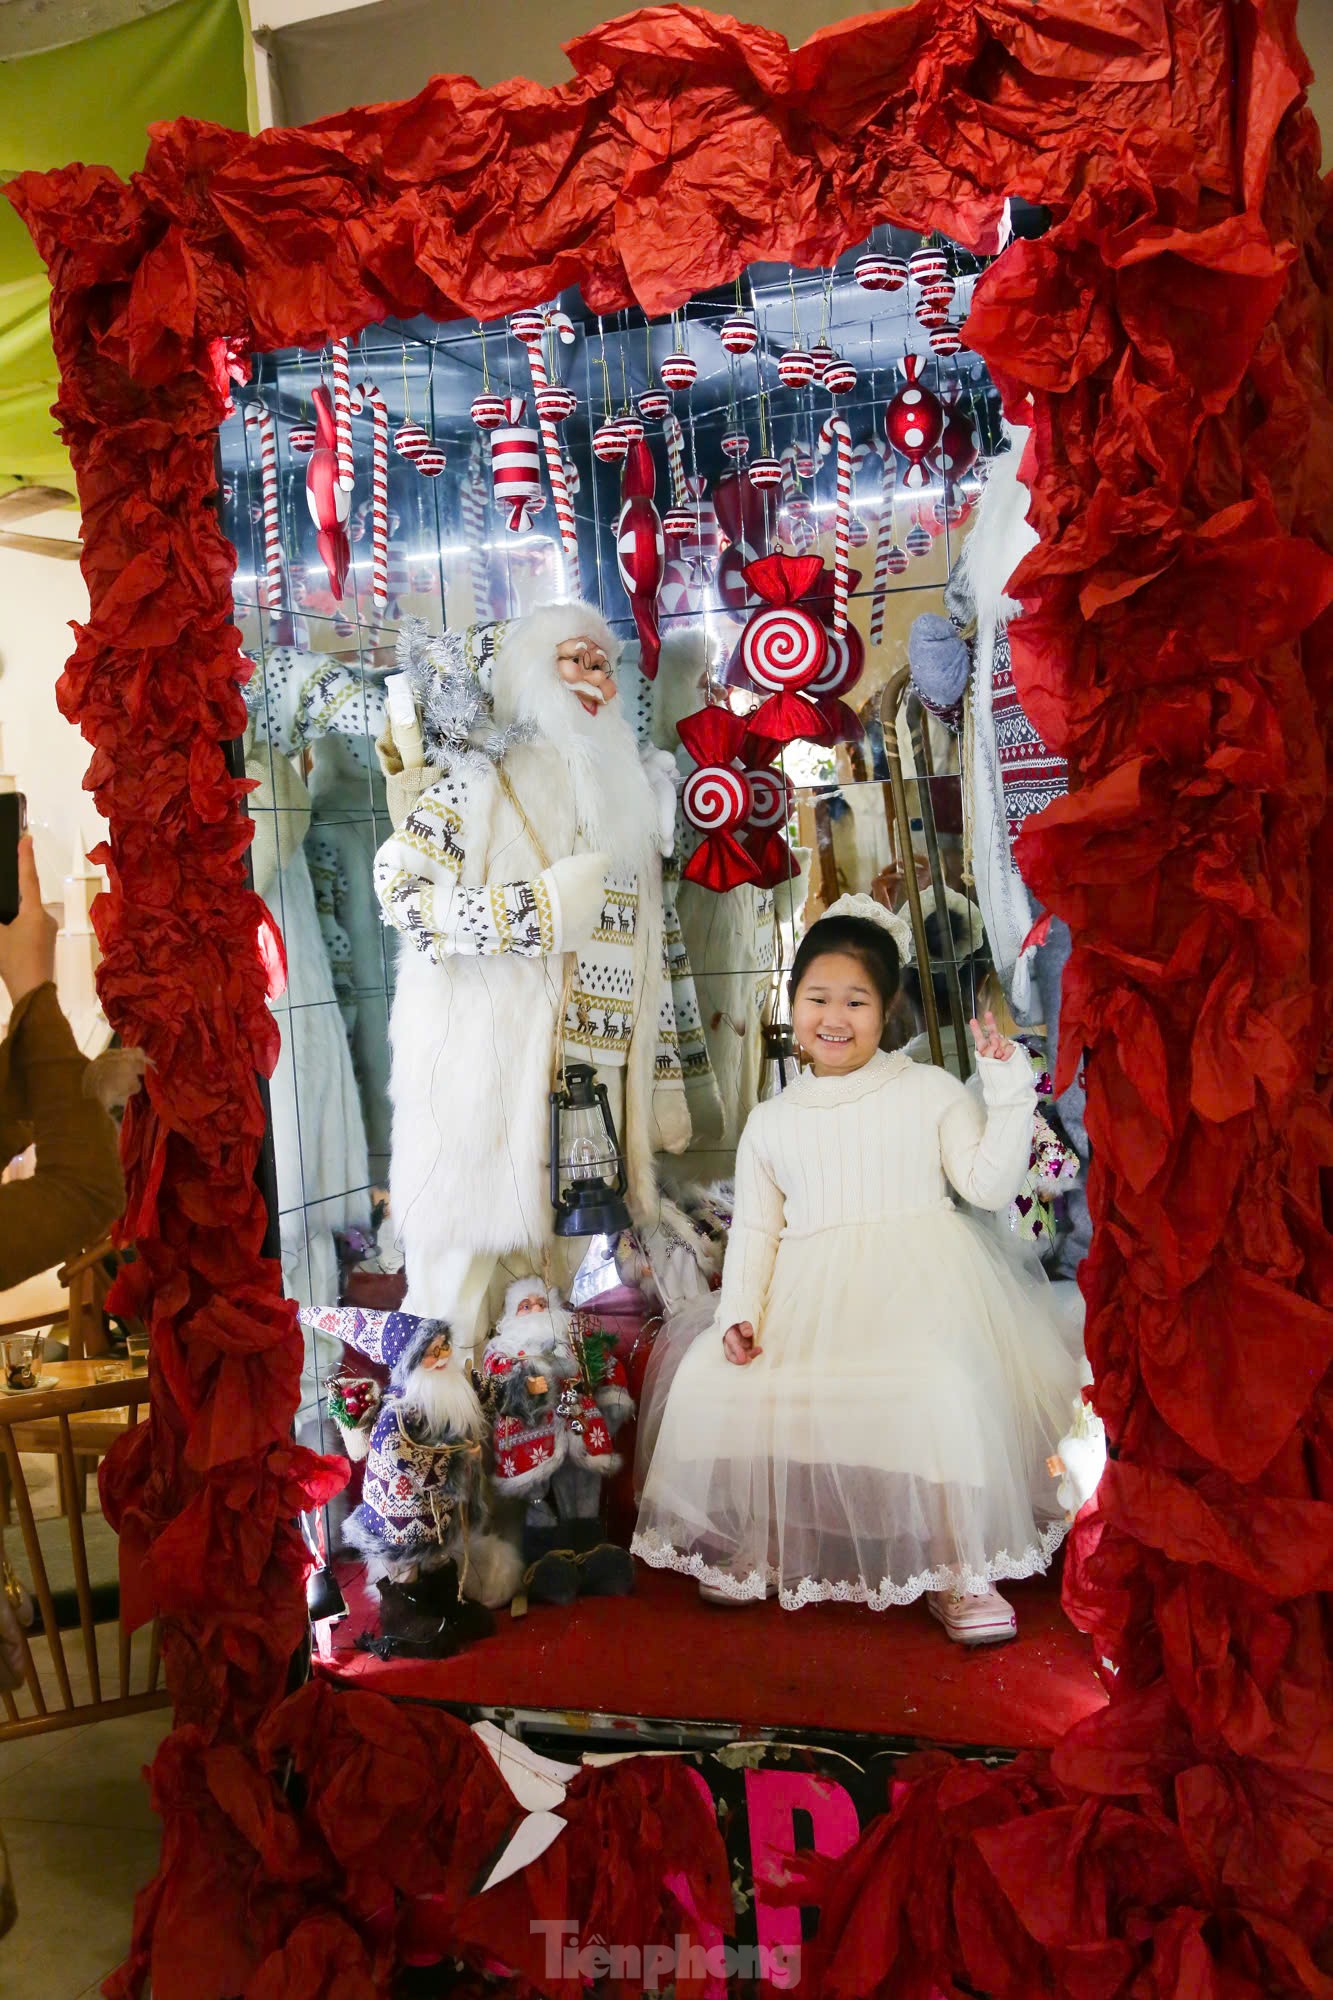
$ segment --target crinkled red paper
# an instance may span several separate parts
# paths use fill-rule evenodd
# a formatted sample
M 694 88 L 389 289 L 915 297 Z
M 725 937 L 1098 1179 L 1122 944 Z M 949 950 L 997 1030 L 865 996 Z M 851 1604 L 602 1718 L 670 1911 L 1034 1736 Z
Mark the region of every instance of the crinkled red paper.
M 288 1442 L 301 1358 L 252 1180 L 275 1038 L 243 862 L 249 829 L 220 745 L 243 727 L 230 549 L 212 508 L 227 349 L 318 345 L 389 315 L 495 317 L 577 283 L 594 309 L 665 311 L 761 258 L 817 267 L 886 220 L 992 250 L 1004 194 L 1047 205 L 1050 232 L 1011 251 L 980 286 L 968 328 L 1016 415 L 1031 390 L 1033 516 L 1042 540 L 1023 568 L 1014 671 L 1027 707 L 1072 769 L 1071 795 L 1028 827 L 1021 860 L 1037 894 L 1073 928 L 1062 1046 L 1067 1067 L 1086 1047 L 1096 1244 L 1085 1270 L 1091 1358 L 1116 1459 L 1069 1545 L 1065 1603 L 1106 1664 L 1112 1703 L 1044 1757 L 996 1771 L 929 1765 L 826 1881 L 811 1991 L 830 1996 L 1049 1995 L 1081 2000 L 1242 2000 L 1333 1993 L 1333 1697 L 1316 1592 L 1333 1584 L 1332 1256 L 1320 1174 L 1333 1156 L 1327 1098 L 1333 857 L 1327 818 L 1333 503 L 1327 207 L 1290 0 L 926 0 L 831 28 L 794 53 L 778 35 L 682 7 L 633 14 L 575 42 L 564 88 L 434 79 L 416 99 L 251 138 L 188 121 L 155 129 L 145 168 L 128 186 L 103 168 L 24 176 L 7 188 L 51 267 L 62 424 L 79 478 L 91 607 L 59 696 L 94 748 L 89 782 L 110 826 L 100 989 L 112 1025 L 154 1061 L 126 1124 L 134 1302 L 153 1322 L 154 1414 L 105 1472 L 135 1613 L 160 1611 L 178 1724 L 153 1769 L 166 1843 L 117 1991 L 171 2000 L 359 2000 L 384 1991 L 422 1912 L 486 1942 L 486 1901 L 463 1898 L 510 1808 L 456 1725 L 322 1686 L 285 1694 L 304 1611 L 293 1512 L 338 1476 Z M 575 1920 L 663 1924 L 665 1874 L 598 1873 L 604 1846 L 649 1812 L 698 1912 L 714 1910 L 720 1847 L 681 1789 L 627 1764 L 613 1791 L 587 1780 L 549 1862 L 493 1909 L 569 1894 Z

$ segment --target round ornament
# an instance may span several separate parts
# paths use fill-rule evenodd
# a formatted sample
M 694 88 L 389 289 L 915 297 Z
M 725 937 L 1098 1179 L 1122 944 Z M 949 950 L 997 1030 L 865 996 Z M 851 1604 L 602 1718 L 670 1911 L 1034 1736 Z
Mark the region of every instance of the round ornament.
M 821 341 L 812 346 L 808 353 L 814 366 L 814 379 L 820 382 L 824 380 L 825 372 L 829 365 L 839 359 L 836 351 L 827 341 Z
M 693 772 L 686 780 L 681 793 L 682 810 L 688 822 L 703 834 L 725 832 L 737 826 L 747 817 L 750 807 L 750 788 L 747 779 L 741 772 L 730 766 L 706 765 Z
M 434 445 L 430 445 L 424 450 L 418 453 L 413 462 L 418 472 L 423 476 L 429 478 L 439 477 L 444 471 L 447 463 L 445 452 Z
M 976 463 L 979 449 L 979 442 L 971 414 L 957 401 L 946 407 L 946 419 L 939 443 L 938 462 L 949 486 L 953 486 L 963 479 Z
M 608 420 L 599 425 L 592 435 L 592 448 L 595 458 L 604 463 L 611 463 L 624 459 L 629 442 L 620 423 Z
M 823 386 L 829 393 L 837 395 L 848 394 L 856 388 L 858 377 L 854 365 L 839 356 L 826 369 L 823 376 Z
M 693 385 L 698 376 L 698 365 L 692 356 L 682 350 L 670 354 L 660 363 L 659 373 L 663 384 L 671 391 L 687 389 Z
M 721 344 L 727 353 L 739 356 L 751 354 L 757 346 L 758 334 L 754 319 L 750 314 L 742 312 L 728 316 L 722 323 L 719 333 Z
M 695 525 L 695 517 L 689 509 L 681 507 L 673 507 L 666 512 L 662 521 L 664 535 L 669 541 L 682 540 L 691 534 Z
M 779 459 L 765 454 L 753 460 L 749 467 L 749 477 L 752 484 L 761 489 L 778 487 L 782 483 L 783 469 Z
M 799 477 L 803 479 L 809 479 L 814 476 L 816 469 L 816 462 L 810 451 L 804 446 L 798 446 L 795 461 L 795 469 Z
M 295 454 L 306 456 L 315 449 L 317 444 L 317 432 L 313 426 L 304 424 L 293 425 L 288 435 L 289 448 Z
M 827 655 L 827 634 L 823 626 L 812 614 L 793 604 L 772 606 L 753 615 L 741 636 L 741 662 L 755 684 L 768 693 L 793 693 L 806 687 L 819 674 Z
M 506 421 L 506 400 L 499 395 L 485 390 L 474 398 L 470 407 L 471 420 L 478 429 L 488 431 L 496 429 Z M 420 427 L 406 425 L 405 429 L 413 430 Z
M 724 433 L 720 441 L 720 447 L 724 456 L 734 463 L 740 463 L 749 457 L 750 442 L 745 431 L 734 430 Z
M 816 367 L 810 351 L 799 347 L 791 347 L 782 354 L 777 365 L 779 380 L 785 387 L 796 388 L 807 386 L 815 379 Z
M 859 680 L 864 670 L 865 656 L 864 643 L 857 627 L 850 625 L 844 633 L 828 632 L 828 650 L 825 665 L 806 691 L 814 699 L 844 696 Z
M 869 541 L 869 529 L 867 524 L 861 516 L 853 513 L 849 520 L 848 538 L 850 547 L 864 547 Z
M 942 327 L 948 322 L 948 307 L 923 297 L 918 302 L 915 308 L 915 317 L 920 325 L 929 332 Z
M 414 463 L 420 452 L 430 448 L 432 440 L 422 425 L 408 421 L 396 430 L 393 440 L 395 451 L 403 458 Z
M 886 568 L 891 575 L 902 575 L 909 566 L 909 558 L 905 550 L 895 542 L 890 546 L 884 559 Z
M 671 399 L 666 390 L 659 388 L 650 388 L 641 393 L 637 400 L 638 411 L 642 417 L 650 421 L 660 421 L 671 412 Z
M 619 427 L 628 448 L 643 441 L 646 434 L 644 424 L 640 418 L 631 412 L 622 414 L 618 420 Z
M 943 279 L 949 275 L 948 256 L 944 250 L 922 248 L 913 252 L 908 261 L 909 278 L 920 287 L 934 280 Z
M 954 278 L 947 276 L 927 280 L 921 287 L 922 296 L 934 302 L 948 305 L 952 302 L 956 288 Z
M 545 331 L 545 316 L 539 309 L 525 309 L 510 315 L 509 328 L 512 335 L 525 344 L 542 339 Z
M 908 353 L 901 364 L 907 381 L 889 403 L 885 415 L 885 431 L 888 442 L 909 464 L 903 483 L 908 488 L 920 488 L 928 482 L 924 462 L 939 440 L 944 425 L 944 410 L 938 398 L 920 382 L 921 357 Z
M 562 384 L 552 383 L 535 390 L 534 405 L 539 416 L 551 422 L 562 422 L 570 416 L 577 406 L 577 398 L 574 392 Z
M 867 252 L 857 259 L 853 272 L 854 280 L 866 291 L 891 293 L 900 289 L 908 277 L 904 259 Z
M 916 560 L 928 555 L 933 545 L 931 535 L 918 520 L 906 534 L 904 545 L 908 555 Z

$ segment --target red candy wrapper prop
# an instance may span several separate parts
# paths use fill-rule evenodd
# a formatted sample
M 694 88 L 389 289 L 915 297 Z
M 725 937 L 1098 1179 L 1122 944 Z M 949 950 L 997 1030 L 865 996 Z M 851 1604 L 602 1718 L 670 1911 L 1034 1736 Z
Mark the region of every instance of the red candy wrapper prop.
M 890 402 L 885 413 L 885 429 L 888 442 L 907 463 L 902 485 L 908 489 L 920 489 L 929 483 L 928 459 L 940 437 L 944 424 L 944 410 L 938 399 L 919 379 L 922 366 L 921 357 L 908 352 L 901 363 L 907 381 Z
M 819 711 L 799 693 L 818 677 L 828 657 L 828 635 L 813 612 L 797 603 L 816 585 L 823 568 L 820 556 L 771 554 L 746 566 L 744 580 L 768 607 L 752 616 L 740 639 L 740 661 L 752 682 L 770 696 L 750 721 L 753 730 L 778 744 L 804 737 L 823 741 L 824 723 Z
M 746 768 L 744 774 L 750 788 L 751 806 L 744 828 L 748 849 L 758 872 L 758 886 L 769 890 L 796 878 L 799 866 L 783 831 L 795 809 L 795 793 L 788 779 L 767 762 L 749 761 L 772 754 L 775 745 L 752 739 L 745 749 Z
M 620 576 L 631 606 L 641 645 L 641 671 L 650 682 L 656 677 L 661 644 L 657 618 L 657 595 L 663 579 L 666 553 L 662 523 L 654 503 L 655 471 L 651 453 L 642 435 L 628 447 L 622 479 L 622 504 L 616 531 L 617 558 Z
M 746 819 L 752 804 L 749 782 L 740 766 L 749 738 L 744 722 L 724 708 L 710 707 L 683 718 L 678 725 L 679 739 L 698 767 L 687 779 L 681 793 L 682 814 L 705 837 L 681 870 L 684 878 L 718 893 L 759 880 L 755 861 L 737 839 L 734 831 Z
M 541 483 L 541 445 L 537 432 L 523 423 L 525 399 L 521 397 L 506 398 L 505 414 L 508 421 L 492 430 L 491 459 L 493 492 L 497 504 L 504 512 L 508 530 L 517 533 L 525 531 L 543 503 Z
M 809 700 L 817 706 L 825 728 L 821 739 L 829 744 L 859 742 L 864 734 L 859 717 L 843 698 L 858 684 L 865 667 L 865 644 L 859 629 L 849 621 L 841 633 L 834 627 L 836 580 L 834 571 L 825 567 L 805 602 L 825 624 L 829 651 L 824 665 L 805 691 Z M 852 592 L 859 587 L 861 572 L 850 570 L 847 581 Z
M 309 510 L 317 528 L 317 546 L 328 576 L 330 590 L 335 601 L 341 601 L 350 561 L 350 547 L 347 524 L 351 509 L 351 491 L 342 487 L 338 479 L 337 430 L 329 392 L 320 385 L 311 394 L 316 417 L 317 445 L 307 460 L 306 487 Z
M 737 468 L 726 473 L 719 479 L 714 490 L 716 517 L 728 544 L 717 568 L 717 593 L 722 604 L 729 609 L 743 609 L 750 600 L 744 577 L 747 566 L 762 557 L 768 550 L 767 518 L 763 495 L 743 469 Z

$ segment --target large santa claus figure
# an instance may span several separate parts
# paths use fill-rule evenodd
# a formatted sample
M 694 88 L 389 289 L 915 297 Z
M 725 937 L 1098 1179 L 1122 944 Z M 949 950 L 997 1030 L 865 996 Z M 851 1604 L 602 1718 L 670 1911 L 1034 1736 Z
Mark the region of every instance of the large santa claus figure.
M 468 630 L 422 645 L 409 638 L 423 742 L 414 771 L 410 751 L 388 746 L 389 800 L 397 831 L 376 856 L 375 884 L 385 918 L 403 937 L 391 1022 L 393 1124 L 390 1210 L 408 1273 L 407 1310 L 450 1319 L 461 1349 L 478 1345 L 493 1287 L 527 1269 L 567 1282 L 581 1245 L 553 1240 L 548 1171 L 548 1104 L 562 1058 L 592 1065 L 609 1096 L 627 1168 L 631 1207 L 641 1224 L 652 1223 L 656 1200 L 653 1153 L 682 1150 L 690 1137 L 663 951 L 661 858 L 672 842 L 676 798 L 670 761 L 640 749 L 616 702 L 616 641 L 595 608 L 574 602 L 541 608 L 506 629 Z

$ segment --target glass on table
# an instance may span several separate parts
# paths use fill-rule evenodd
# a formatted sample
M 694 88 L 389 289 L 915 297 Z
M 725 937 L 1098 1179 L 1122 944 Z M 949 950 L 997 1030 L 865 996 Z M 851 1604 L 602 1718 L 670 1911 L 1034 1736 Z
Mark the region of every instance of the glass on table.
M 7 1334 L 0 1341 L 0 1353 L 3 1357 L 5 1390 L 12 1392 L 28 1391 L 36 1388 L 45 1346 L 46 1335 L 44 1329 Z

